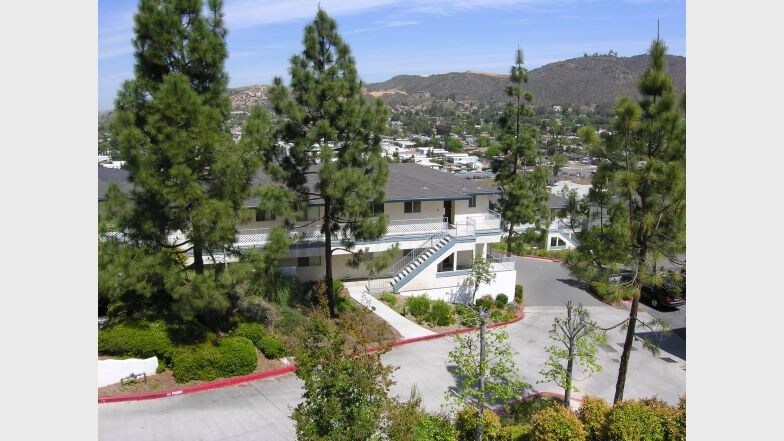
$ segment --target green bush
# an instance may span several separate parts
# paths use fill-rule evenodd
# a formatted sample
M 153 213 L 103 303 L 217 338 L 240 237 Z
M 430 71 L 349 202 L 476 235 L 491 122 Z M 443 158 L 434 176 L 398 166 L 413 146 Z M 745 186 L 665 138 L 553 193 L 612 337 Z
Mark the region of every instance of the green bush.
M 473 407 L 466 407 L 457 413 L 455 421 L 455 427 L 457 431 L 457 439 L 460 441 L 474 441 L 476 438 L 476 432 L 479 421 L 478 416 L 478 411 Z M 490 409 L 484 409 L 483 415 L 484 423 L 484 429 L 483 433 L 485 439 L 492 440 L 497 439 L 501 430 L 501 424 L 499 416 L 495 412 Z
M 475 303 L 476 305 L 486 309 L 490 310 L 494 309 L 495 305 L 495 303 L 491 296 L 488 295 L 481 298 L 476 299 Z
M 572 411 L 561 405 L 552 407 L 545 408 L 534 414 L 531 420 L 531 441 L 585 441 L 586 435 L 582 423 Z
M 386 303 L 390 306 L 393 307 L 396 305 L 397 301 L 397 296 L 396 296 L 392 293 L 387 292 L 383 292 L 380 296 L 380 300 Z
M 333 279 L 333 292 L 336 296 L 341 295 L 344 288 L 344 285 L 341 280 Z
M 527 425 L 509 425 L 501 428 L 497 441 L 527 441 L 531 430 L 531 426 Z
M 260 351 L 269 359 L 278 359 L 286 355 L 288 351 L 287 350 L 286 345 L 281 338 L 273 334 L 267 334 L 263 338 L 259 347 Z
M 154 356 L 168 364 L 172 361 L 173 345 L 168 335 L 166 325 L 160 321 L 150 323 L 139 321 L 137 322 L 121 322 L 103 328 L 98 331 L 98 352 L 101 354 L 133 358 L 148 358 Z
M 233 329 L 229 333 L 230 336 L 238 336 L 247 338 L 253 343 L 255 347 L 261 349 L 263 340 L 267 334 L 265 327 L 259 323 L 241 322 Z
M 197 345 L 177 347 L 174 351 L 172 359 L 172 369 L 175 380 L 180 383 L 195 380 L 203 380 L 208 381 L 223 377 L 229 377 L 247 374 L 253 372 L 257 366 L 257 352 L 251 341 L 244 337 L 228 337 L 220 340 L 217 345 L 207 342 Z
M 500 293 L 496 296 L 495 303 L 496 307 L 500 309 L 504 307 L 508 302 L 508 297 L 506 294 Z
M 519 304 L 523 304 L 523 291 L 524 289 L 522 285 L 516 283 L 515 288 L 514 301 Z
M 505 319 L 507 313 L 505 311 L 497 309 L 493 309 L 490 314 L 490 319 L 491 321 L 496 322 L 501 321 Z
M 274 323 L 273 327 L 275 331 L 285 335 L 293 335 L 296 330 L 304 327 L 307 322 L 307 318 L 297 310 L 292 308 L 282 308 L 280 312 L 280 318 Z
M 511 405 L 507 414 L 507 418 L 505 418 L 508 422 L 518 424 L 526 424 L 530 425 L 531 419 L 537 412 L 543 409 L 553 407 L 563 407 L 562 402 L 551 398 L 543 397 L 534 397 L 524 401 L 518 401 L 512 404 Z
M 429 299 L 423 294 L 419 296 L 410 297 L 406 301 L 406 308 L 410 314 L 417 318 L 417 320 L 423 320 L 428 315 L 430 308 L 430 304 Z
M 587 395 L 582 400 L 581 407 L 577 415 L 581 421 L 586 432 L 586 441 L 604 441 L 606 438 L 606 429 L 607 419 L 613 408 L 605 401 L 601 398 Z
M 231 377 L 248 374 L 252 372 L 256 369 L 258 359 L 256 349 L 252 342 L 248 339 L 244 337 L 227 337 L 221 339 L 218 346 L 220 354 L 220 361 L 219 368 L 221 377 Z
M 624 401 L 617 404 L 613 409 L 608 417 L 606 437 L 607 441 L 625 441 L 629 440 L 650 441 L 665 441 L 665 436 L 664 429 L 655 410 L 644 403 L 639 401 Z
M 445 300 L 437 300 L 432 303 L 429 318 L 430 322 L 438 326 L 448 326 L 455 322 L 451 306 Z
M 470 308 L 466 306 L 462 305 L 456 305 L 455 311 L 458 316 L 458 320 L 461 325 L 467 327 L 476 326 L 476 321 L 475 312 Z
M 520 304 L 517 304 L 519 303 L 513 301 L 513 302 L 508 303 L 505 308 L 507 312 L 512 312 L 516 314 L 520 311 Z
M 425 413 L 415 426 L 412 432 L 413 440 L 441 441 L 457 441 L 457 431 L 449 419 L 444 415 L 434 415 Z
M 649 398 L 641 401 L 655 412 L 664 431 L 664 441 L 685 441 L 686 437 L 685 426 L 685 413 L 685 406 L 683 416 L 679 407 L 674 407 L 656 398 Z

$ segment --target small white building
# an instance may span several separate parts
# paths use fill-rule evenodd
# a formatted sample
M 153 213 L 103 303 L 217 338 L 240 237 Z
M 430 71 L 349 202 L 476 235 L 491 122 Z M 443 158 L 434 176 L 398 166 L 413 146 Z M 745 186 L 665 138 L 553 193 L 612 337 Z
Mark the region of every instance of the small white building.
M 126 163 L 126 161 L 110 161 L 99 164 L 103 167 L 115 169 L 121 169 Z

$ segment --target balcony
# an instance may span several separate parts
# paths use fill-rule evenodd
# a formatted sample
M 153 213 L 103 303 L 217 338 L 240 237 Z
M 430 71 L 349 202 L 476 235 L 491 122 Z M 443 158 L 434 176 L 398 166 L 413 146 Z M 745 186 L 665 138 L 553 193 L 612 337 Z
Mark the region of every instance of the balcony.
M 387 227 L 387 231 L 383 238 L 398 238 L 428 236 L 438 233 L 447 233 L 456 237 L 463 237 L 474 236 L 477 231 L 485 231 L 496 230 L 500 228 L 501 218 L 497 213 L 491 211 L 483 214 L 468 217 L 465 222 L 460 222 L 455 225 L 451 225 L 443 218 L 431 218 L 400 220 L 390 220 Z M 260 229 L 243 229 L 238 231 L 236 246 L 240 248 L 249 248 L 262 246 L 268 242 L 270 227 Z M 321 232 L 321 225 L 313 225 L 305 227 L 293 227 L 289 229 L 289 237 L 299 243 L 318 243 L 324 241 L 324 236 Z

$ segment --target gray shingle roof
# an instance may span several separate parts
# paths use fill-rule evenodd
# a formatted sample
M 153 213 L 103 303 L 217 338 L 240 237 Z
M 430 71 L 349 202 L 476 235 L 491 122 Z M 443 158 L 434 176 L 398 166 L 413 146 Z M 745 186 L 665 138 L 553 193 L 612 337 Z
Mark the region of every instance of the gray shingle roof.
M 389 165 L 389 177 L 385 189 L 385 201 L 390 202 L 396 202 L 414 200 L 453 200 L 458 199 L 465 200 L 470 199 L 472 195 L 485 194 L 496 194 L 499 190 L 473 180 L 466 179 L 462 177 L 415 164 L 394 163 Z M 108 182 L 116 182 L 121 179 L 125 185 L 121 184 L 121 189 L 126 193 L 132 185 L 127 180 L 128 173 L 124 170 L 107 169 L 99 166 L 99 200 L 104 196 Z M 270 177 L 259 169 L 252 180 L 252 184 L 273 183 Z M 256 196 L 245 200 L 245 207 L 257 207 L 259 200 Z M 318 175 L 312 174 L 308 176 L 308 185 L 313 188 Z M 123 173 L 105 173 L 106 179 L 102 179 L 101 170 Z M 311 205 L 321 205 L 323 201 L 312 201 Z
M 99 201 L 103 200 L 110 184 L 113 183 L 117 183 L 123 193 L 128 193 L 132 186 L 131 182 L 128 179 L 129 174 L 127 170 L 121 169 L 115 169 L 99 166 L 98 167 L 98 199 Z

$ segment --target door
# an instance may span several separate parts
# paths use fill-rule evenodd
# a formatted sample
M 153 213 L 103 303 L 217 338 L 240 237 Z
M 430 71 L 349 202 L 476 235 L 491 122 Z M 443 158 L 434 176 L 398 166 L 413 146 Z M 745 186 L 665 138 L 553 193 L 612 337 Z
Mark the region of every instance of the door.
M 452 209 L 453 201 L 449 200 L 445 200 L 444 203 L 444 217 L 449 224 L 454 224 L 454 214 Z

